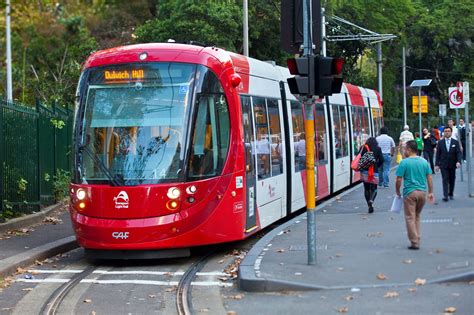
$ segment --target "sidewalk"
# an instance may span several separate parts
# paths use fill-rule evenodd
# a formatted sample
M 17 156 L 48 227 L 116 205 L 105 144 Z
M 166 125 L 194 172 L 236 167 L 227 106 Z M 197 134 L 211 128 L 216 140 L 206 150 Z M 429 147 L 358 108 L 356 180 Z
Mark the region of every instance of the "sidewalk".
M 37 260 L 42 260 L 60 253 L 68 251 L 77 247 L 77 245 L 70 221 L 69 213 L 66 208 L 67 204 L 58 204 L 47 208 L 40 212 L 30 215 L 10 220 L 6 223 L 0 224 L 0 279 L 14 273 L 18 267 L 25 267 L 32 264 Z
M 258 292 L 266 291 L 370 288 L 400 286 L 415 286 L 416 279 L 426 280 L 426 284 L 456 281 L 474 281 L 474 199 L 467 196 L 467 174 L 464 175 L 464 182 L 460 181 L 460 171 L 457 172 L 454 201 L 442 202 L 442 192 L 441 175 L 436 173 L 433 177 L 436 202 L 432 204 L 427 203 L 422 213 L 422 222 L 421 249 L 416 251 L 406 249 L 409 243 L 406 233 L 404 215 L 389 212 L 395 190 L 395 177 L 393 168 L 390 179 L 390 188 L 379 189 L 375 204 L 375 213 L 369 215 L 363 194 L 363 186 L 359 185 L 337 197 L 318 205 L 316 219 L 316 265 L 308 265 L 307 248 L 307 228 L 306 213 L 299 216 L 270 232 L 253 247 L 240 265 L 239 274 L 239 285 L 242 290 Z

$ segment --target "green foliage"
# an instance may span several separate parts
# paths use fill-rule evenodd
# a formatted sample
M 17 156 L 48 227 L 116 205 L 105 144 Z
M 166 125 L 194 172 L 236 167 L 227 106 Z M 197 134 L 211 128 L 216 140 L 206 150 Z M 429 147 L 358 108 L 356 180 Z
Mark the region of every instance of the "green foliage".
M 59 201 L 67 197 L 68 195 L 71 176 L 70 172 L 64 170 L 58 169 L 55 176 L 53 176 L 53 191 L 54 197 L 56 201 Z
M 60 129 L 64 128 L 66 124 L 65 123 L 63 120 L 54 118 L 50 118 L 52 119 L 50 120 L 53 125 L 56 129 Z
M 23 178 L 20 178 L 18 181 L 18 189 L 17 191 L 18 195 L 24 195 L 27 189 L 28 181 Z

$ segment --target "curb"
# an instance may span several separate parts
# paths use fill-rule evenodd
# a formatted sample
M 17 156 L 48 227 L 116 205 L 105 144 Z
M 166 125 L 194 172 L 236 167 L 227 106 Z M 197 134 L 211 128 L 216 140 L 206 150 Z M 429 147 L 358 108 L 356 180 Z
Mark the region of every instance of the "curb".
M 69 251 L 78 247 L 75 236 L 69 236 L 71 237 L 64 238 L 54 242 L 48 243 L 30 250 L 7 258 L 0 261 L 0 277 L 5 277 L 14 273 L 15 273 L 18 267 L 23 268 L 33 264 L 38 260 L 43 260 L 52 256 L 65 252 Z
M 44 218 L 48 216 L 53 212 L 60 209 L 61 207 L 65 207 L 68 205 L 64 203 L 60 203 L 50 206 L 39 212 L 12 219 L 5 223 L 0 223 L 0 234 L 6 232 L 10 230 L 15 230 L 23 228 L 34 224 L 41 223 L 44 219 Z
M 377 284 L 369 285 L 365 284 L 345 286 L 320 286 L 311 284 L 275 279 L 266 278 L 257 276 L 260 272 L 260 266 L 265 254 L 265 249 L 270 242 L 281 232 L 298 221 L 306 220 L 306 212 L 275 228 L 258 241 L 250 250 L 242 261 L 239 267 L 239 273 L 238 277 L 239 289 L 249 292 L 267 292 L 290 291 L 305 291 L 328 290 L 333 290 L 357 288 L 375 288 L 390 287 L 413 286 L 413 282 L 407 283 L 397 283 Z M 468 272 L 447 276 L 435 279 L 428 280 L 426 284 L 434 284 L 458 282 L 469 281 L 474 281 L 474 271 L 468 271 Z M 353 187 L 345 191 L 341 194 L 337 195 L 337 197 L 343 196 L 359 188 L 360 184 L 358 184 Z M 318 206 L 322 207 L 326 204 L 332 202 L 336 196 L 322 203 Z

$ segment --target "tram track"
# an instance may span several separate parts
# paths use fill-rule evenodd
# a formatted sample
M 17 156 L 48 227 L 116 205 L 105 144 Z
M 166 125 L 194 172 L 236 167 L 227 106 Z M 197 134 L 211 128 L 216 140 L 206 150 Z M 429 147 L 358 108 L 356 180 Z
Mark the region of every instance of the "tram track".
M 53 292 L 43 306 L 40 313 L 42 315 L 53 315 L 57 314 L 57 312 L 62 302 L 71 290 L 84 279 L 91 274 L 94 270 L 96 266 L 90 266 L 80 273 L 75 275 L 67 282 L 62 285 Z

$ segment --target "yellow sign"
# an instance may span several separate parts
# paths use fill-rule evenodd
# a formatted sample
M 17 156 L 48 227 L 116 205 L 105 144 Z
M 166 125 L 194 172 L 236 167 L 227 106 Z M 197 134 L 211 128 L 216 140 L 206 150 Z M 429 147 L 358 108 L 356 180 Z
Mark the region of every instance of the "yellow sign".
M 421 113 L 428 113 L 428 96 L 421 96 Z M 413 113 L 418 113 L 418 96 L 412 96 Z
M 105 80 L 109 81 L 124 80 L 137 80 L 144 79 L 145 75 L 143 69 L 136 69 L 138 70 L 133 70 L 113 71 L 115 70 L 110 71 L 108 70 L 104 71 L 104 74 Z

